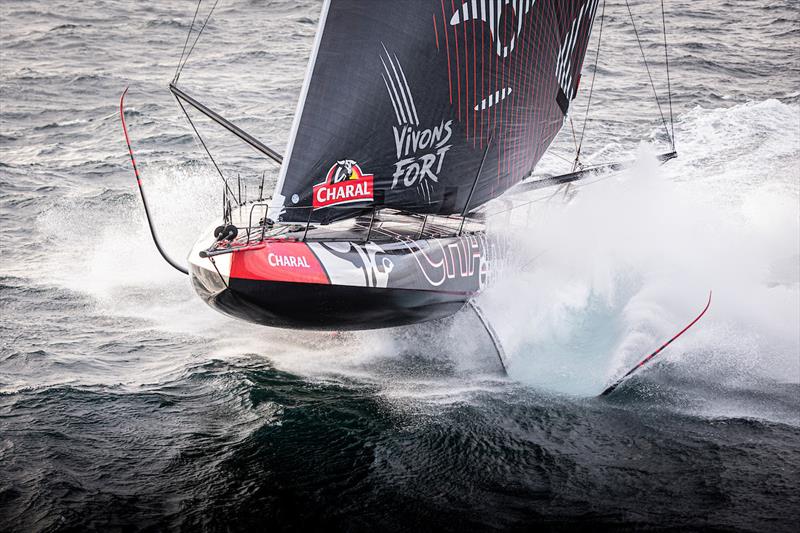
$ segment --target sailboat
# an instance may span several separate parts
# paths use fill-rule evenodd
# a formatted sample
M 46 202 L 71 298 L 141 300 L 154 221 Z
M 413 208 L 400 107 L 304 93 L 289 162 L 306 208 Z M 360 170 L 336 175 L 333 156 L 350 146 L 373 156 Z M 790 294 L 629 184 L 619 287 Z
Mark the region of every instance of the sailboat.
M 581 73 L 600 0 L 408 0 L 382 3 L 364 0 L 325 0 L 285 154 L 281 155 L 187 93 L 179 84 L 180 73 L 209 19 L 203 23 L 187 53 L 188 36 L 174 80 L 168 86 L 224 181 L 224 213 L 197 240 L 184 267 L 164 252 L 147 211 L 156 246 L 168 262 L 189 275 L 196 291 L 208 305 L 227 315 L 266 326 L 321 330 L 359 330 L 407 325 L 451 316 L 469 305 L 495 335 L 473 300 L 496 274 L 499 245 L 486 237 L 485 206 L 528 178 L 565 123 L 581 84 Z M 187 106 L 206 116 L 280 166 L 274 191 L 268 199 L 242 201 L 216 163 L 187 111 Z M 569 174 L 526 183 L 528 189 L 566 184 L 583 178 L 588 171 L 577 167 Z M 125 134 L 143 201 L 148 208 L 124 122 L 124 93 L 119 105 Z

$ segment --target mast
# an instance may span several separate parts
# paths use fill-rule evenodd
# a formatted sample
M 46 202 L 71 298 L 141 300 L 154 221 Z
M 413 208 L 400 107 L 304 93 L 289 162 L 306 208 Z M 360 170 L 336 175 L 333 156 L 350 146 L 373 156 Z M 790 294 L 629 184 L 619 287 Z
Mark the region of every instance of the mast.
M 312 50 L 309 60 L 304 81 L 302 86 L 285 152 L 287 161 L 291 160 L 299 127 L 310 85 L 312 76 L 316 63 L 324 29 L 326 25 L 328 13 L 330 9 L 331 0 L 324 0 Z M 282 164 L 272 198 L 271 210 L 275 209 L 277 213 L 285 204 L 288 199 L 284 197 L 282 193 L 286 179 L 286 173 L 287 165 Z

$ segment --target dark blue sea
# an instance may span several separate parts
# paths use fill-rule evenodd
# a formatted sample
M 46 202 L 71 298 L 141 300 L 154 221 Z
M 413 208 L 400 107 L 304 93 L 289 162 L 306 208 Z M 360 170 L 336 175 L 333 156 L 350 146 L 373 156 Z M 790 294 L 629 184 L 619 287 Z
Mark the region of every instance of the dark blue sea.
M 499 374 L 494 348 L 469 316 L 397 330 L 342 334 L 298 332 L 253 326 L 215 313 L 195 295 L 187 279 L 162 262 L 150 239 L 118 118 L 119 95 L 129 85 L 127 118 L 157 225 L 172 256 L 185 258 L 195 238 L 220 212 L 221 184 L 168 91 L 197 4 L 192 1 L 157 2 L 4 0 L 0 5 L 0 531 L 536 531 L 541 530 L 796 531 L 800 520 L 800 7 L 796 0 L 745 1 L 665 0 L 677 159 L 659 167 L 652 155 L 669 149 L 624 1 L 609 0 L 583 151 L 586 162 L 634 161 L 626 170 L 490 219 L 490 228 L 513 239 L 515 253 L 479 300 L 508 354 L 509 376 Z M 285 147 L 320 12 L 320 0 L 221 0 L 181 75 L 183 88 L 280 151 Z M 207 121 L 197 120 L 225 173 L 238 173 L 252 197 L 263 172 L 270 191 L 277 169 Z M 666 116 L 668 109 L 660 4 L 638 0 L 630 3 Z M 610 397 L 596 397 L 605 386 L 688 323 L 702 308 L 713 289 L 712 307 L 700 322 Z M 566 126 L 536 172 L 569 172 L 574 140 Z M 571 112 L 577 129 L 584 123 L 587 81 Z M 595 30 L 582 79 L 594 74 Z M 502 212 L 503 199 L 486 209 Z M 198 19 L 214 4 L 204 1 Z

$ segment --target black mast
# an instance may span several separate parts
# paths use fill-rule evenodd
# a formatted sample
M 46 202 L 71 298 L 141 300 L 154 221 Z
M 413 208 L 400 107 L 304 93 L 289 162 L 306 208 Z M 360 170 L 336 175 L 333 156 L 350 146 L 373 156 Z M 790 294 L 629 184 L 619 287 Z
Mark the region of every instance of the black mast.
M 279 164 L 283 162 L 283 157 L 278 153 L 248 133 L 204 105 L 178 88 L 174 83 L 169 83 L 169 90 L 180 100 L 190 105 L 215 122 L 235 135 L 249 145 Z

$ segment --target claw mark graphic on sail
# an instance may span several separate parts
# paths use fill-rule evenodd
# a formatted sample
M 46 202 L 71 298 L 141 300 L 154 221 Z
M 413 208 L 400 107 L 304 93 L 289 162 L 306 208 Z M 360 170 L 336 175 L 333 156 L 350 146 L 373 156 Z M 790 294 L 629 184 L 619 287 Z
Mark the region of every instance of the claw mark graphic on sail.
M 468 0 L 454 13 L 450 20 L 452 26 L 472 20 L 480 20 L 489 24 L 496 51 L 499 56 L 506 57 L 514 50 L 516 39 L 520 34 L 523 26 L 523 16 L 527 14 L 536 0 Z M 516 27 L 509 43 L 505 46 L 501 41 L 501 19 L 504 8 L 511 3 L 511 8 L 516 14 Z
M 598 4 L 598 0 L 591 0 L 582 6 L 577 16 L 573 21 L 570 30 L 567 34 L 563 43 L 560 48 L 556 65 L 556 76 L 560 87 L 566 96 L 571 100 L 574 96 L 575 87 L 573 87 L 572 71 L 573 69 L 572 58 L 584 14 L 586 13 L 587 7 L 591 6 L 589 10 L 590 14 L 588 20 L 592 21 Z M 587 34 L 586 41 L 590 38 Z
M 399 124 L 406 124 L 419 125 L 419 119 L 417 114 L 416 107 L 407 80 L 397 57 L 392 58 L 385 46 L 381 43 L 383 47 L 389 67 L 383 57 L 380 58 L 385 72 L 382 76 L 385 84 L 390 95 L 397 119 Z
M 445 156 L 451 146 L 449 142 L 452 135 L 452 120 L 444 121 L 434 127 L 426 128 L 420 127 L 420 122 L 415 103 L 403 69 L 397 56 L 391 54 L 382 42 L 383 53 L 380 58 L 383 68 L 382 77 L 391 101 L 397 122 L 397 126 L 392 126 L 397 158 L 391 189 L 416 187 L 419 195 L 427 202 L 432 202 L 432 190 L 439 179 Z
M 486 98 L 482 100 L 480 104 L 476 105 L 474 108 L 475 111 L 484 110 L 501 101 L 511 94 L 512 90 L 510 87 L 497 91 L 493 94 Z

